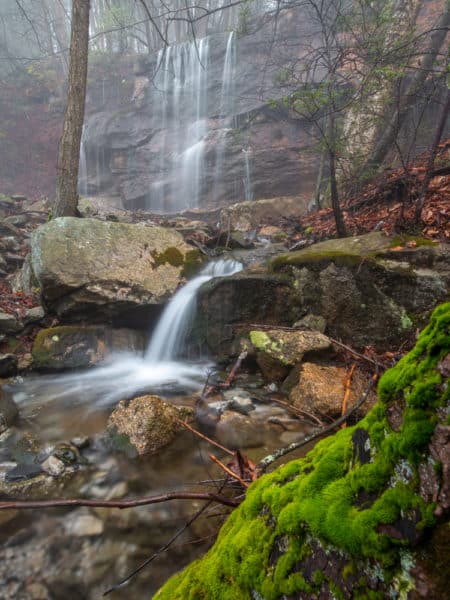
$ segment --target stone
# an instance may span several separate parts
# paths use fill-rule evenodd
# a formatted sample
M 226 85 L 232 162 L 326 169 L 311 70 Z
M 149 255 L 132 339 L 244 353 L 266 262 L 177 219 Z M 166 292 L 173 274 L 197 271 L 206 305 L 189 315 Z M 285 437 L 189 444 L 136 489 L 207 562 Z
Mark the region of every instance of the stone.
M 91 315 L 105 317 L 117 316 L 133 309 L 162 304 L 174 292 L 184 276 L 189 275 L 201 262 L 200 252 L 184 242 L 182 236 L 175 231 L 158 227 L 99 221 L 100 220 L 65 217 L 52 220 L 38 228 L 32 236 L 31 261 L 32 268 L 46 306 L 57 312 L 59 316 L 84 317 Z
M 35 306 L 25 311 L 24 322 L 26 324 L 33 323 L 37 322 L 41 320 L 45 317 L 45 312 L 42 306 Z
M 9 483 L 14 482 L 19 482 L 34 478 L 38 476 L 42 473 L 42 469 L 40 465 L 33 463 L 25 463 L 23 464 L 19 464 L 15 467 L 8 471 L 5 476 L 5 481 Z
M 144 348 L 144 335 L 136 330 L 126 329 L 115 329 L 105 326 L 88 326 L 66 325 L 40 330 L 34 341 L 32 352 L 33 362 L 33 367 L 38 370 L 58 370 L 80 368 L 86 368 L 100 363 L 113 353 L 123 351 L 142 352 Z
M 63 474 L 65 470 L 65 466 L 63 461 L 51 454 L 41 465 L 41 469 L 46 473 L 54 477 L 57 477 Z
M 237 203 L 223 209 L 220 215 L 220 226 L 222 230 L 250 231 L 257 228 L 266 220 L 275 221 L 281 217 L 289 217 L 300 216 L 306 212 L 306 202 L 298 197 L 276 197 L 278 198 L 265 199 L 254 201 L 249 201 Z
M 174 419 L 179 417 L 179 412 L 176 407 L 162 400 L 157 396 L 147 395 L 130 400 L 128 406 L 123 400 L 119 403 L 110 416 L 108 422 L 108 430 L 115 435 L 125 435 L 136 449 L 139 455 L 154 454 L 167 445 L 174 439 L 180 427 Z
M 338 418 L 341 414 L 342 404 L 345 393 L 345 382 L 347 378 L 347 369 L 343 367 L 316 364 L 311 362 L 304 362 L 298 368 L 298 383 L 292 389 L 289 397 L 290 401 L 295 407 L 317 415 L 327 415 L 333 418 Z M 367 380 L 356 371 L 351 378 L 351 391 L 347 406 L 349 408 L 361 397 L 367 387 Z M 364 410 L 372 405 L 376 396 L 373 392 L 366 402 Z
M 261 424 L 246 416 L 233 411 L 225 410 L 216 426 L 214 434 L 215 439 L 221 444 L 228 448 L 232 449 L 249 448 L 262 446 L 265 442 L 267 438 L 267 432 Z
M 331 341 L 322 333 L 315 331 L 291 331 L 279 329 L 257 330 L 250 331 L 250 339 L 253 345 L 257 350 L 266 354 L 278 362 L 285 366 L 292 366 L 301 362 L 305 354 L 313 352 L 317 353 L 321 351 L 328 350 L 331 346 Z
M 320 315 L 316 315 L 309 313 L 304 317 L 295 323 L 294 323 L 293 327 L 298 327 L 302 328 L 303 327 L 307 329 L 312 330 L 318 331 L 325 334 L 326 326 L 326 320 Z
M 23 324 L 20 319 L 16 318 L 14 315 L 0 311 L 0 333 L 17 333 L 23 329 Z
M 10 427 L 15 421 L 19 413 L 18 408 L 12 397 L 0 387 L 0 434 Z M 0 358 L 0 367 L 1 365 L 1 356 Z
M 51 596 L 47 588 L 42 583 L 34 582 L 27 585 L 25 589 L 27 596 L 27 600 L 50 600 Z
M 102 520 L 87 512 L 77 511 L 75 514 L 71 512 L 64 524 L 67 535 L 78 537 L 89 537 L 98 536 L 102 534 L 104 530 L 104 526 Z
M 10 353 L 0 354 L 0 377 L 9 377 L 15 375 L 17 371 L 18 364 L 18 360 L 15 355 Z

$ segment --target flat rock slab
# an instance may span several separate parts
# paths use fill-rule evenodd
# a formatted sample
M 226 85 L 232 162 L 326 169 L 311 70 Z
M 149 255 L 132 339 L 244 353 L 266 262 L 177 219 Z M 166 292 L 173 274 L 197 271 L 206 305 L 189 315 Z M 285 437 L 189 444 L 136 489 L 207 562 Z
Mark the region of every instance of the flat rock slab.
M 322 333 L 315 331 L 288 331 L 280 329 L 273 329 L 260 331 L 256 330 L 250 332 L 250 338 L 253 345 L 256 349 L 265 353 L 285 366 L 292 366 L 301 362 L 304 355 L 309 352 L 315 352 L 329 349 L 331 345 L 330 339 Z
M 31 266 L 46 305 L 57 312 L 59 316 L 66 315 L 86 317 L 86 314 L 100 313 L 114 316 L 136 307 L 163 303 L 174 292 L 184 276 L 197 267 L 200 262 L 200 253 L 184 242 L 182 236 L 175 231 L 158 227 L 67 217 L 53 220 L 37 229 L 32 239 Z

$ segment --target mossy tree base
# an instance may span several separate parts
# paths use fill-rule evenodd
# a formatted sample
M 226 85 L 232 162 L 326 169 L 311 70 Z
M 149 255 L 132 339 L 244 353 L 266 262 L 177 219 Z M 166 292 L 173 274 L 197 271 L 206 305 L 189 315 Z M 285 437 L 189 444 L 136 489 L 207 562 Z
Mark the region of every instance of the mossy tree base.
M 207 555 L 170 580 L 154 597 L 160 599 L 230 600 L 251 599 L 344 598 L 365 599 L 438 597 L 431 572 L 424 584 L 418 543 L 427 538 L 436 526 L 446 527 L 450 505 L 450 484 L 448 408 L 449 404 L 450 303 L 436 309 L 427 328 L 423 331 L 414 349 L 382 377 L 378 388 L 379 402 L 356 426 L 342 430 L 321 442 L 303 459 L 293 461 L 262 477 L 251 486 L 243 503 L 230 516 L 213 547 Z

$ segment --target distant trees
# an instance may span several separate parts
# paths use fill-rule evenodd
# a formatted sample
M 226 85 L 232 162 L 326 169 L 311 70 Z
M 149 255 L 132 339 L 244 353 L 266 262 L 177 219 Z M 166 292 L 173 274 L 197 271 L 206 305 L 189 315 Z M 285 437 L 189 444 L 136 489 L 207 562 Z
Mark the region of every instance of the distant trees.
M 298 41 L 298 52 L 294 60 L 283 65 L 283 83 L 297 89 L 285 96 L 284 103 L 287 108 L 314 125 L 320 151 L 328 166 L 320 174 L 326 171 L 328 182 L 328 193 L 334 213 L 338 235 L 345 235 L 338 190 L 355 189 L 355 182 L 374 175 L 388 154 L 399 149 L 398 138 L 411 107 L 417 103 L 427 81 L 445 72 L 445 58 L 439 62 L 440 52 L 448 31 L 450 3 L 442 0 L 443 12 L 433 28 L 419 27 L 418 19 L 425 2 L 421 0 L 396 0 L 392 2 L 356 0 L 300 0 L 287 3 L 292 6 L 303 7 L 311 24 L 311 32 L 307 39 Z M 322 186 L 318 180 L 317 191 Z

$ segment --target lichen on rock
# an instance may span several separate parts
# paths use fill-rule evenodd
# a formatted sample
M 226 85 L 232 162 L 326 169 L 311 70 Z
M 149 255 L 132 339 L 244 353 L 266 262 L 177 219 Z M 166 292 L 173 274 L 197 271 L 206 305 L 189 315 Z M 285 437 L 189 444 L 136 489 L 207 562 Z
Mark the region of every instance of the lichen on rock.
M 437 523 L 448 522 L 448 465 L 439 466 L 435 456 L 443 456 L 441 429 L 448 430 L 448 409 L 450 394 L 447 372 L 440 367 L 450 351 L 450 304 L 443 304 L 435 310 L 429 324 L 420 336 L 414 349 L 381 378 L 378 388 L 379 402 L 356 426 L 349 427 L 318 443 L 305 458 L 292 461 L 257 480 L 248 490 L 246 499 L 228 518 L 215 544 L 207 555 L 168 581 L 154 597 L 160 599 L 181 599 L 235 600 L 257 598 L 272 600 L 280 598 L 350 598 L 359 599 L 423 597 L 439 598 L 431 593 L 432 586 L 416 585 L 417 545 Z M 434 493 L 424 492 L 420 474 L 431 461 L 436 480 Z

